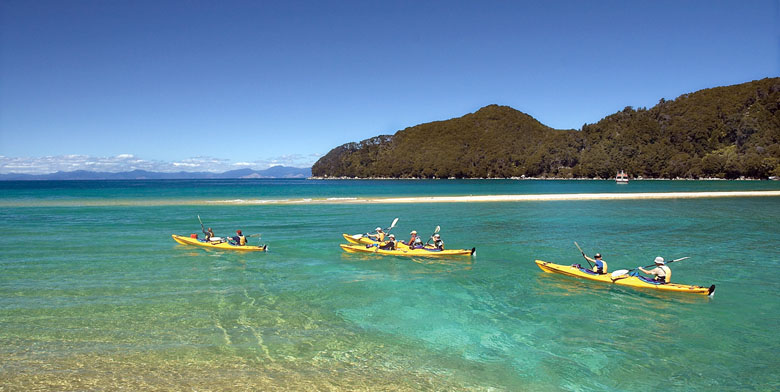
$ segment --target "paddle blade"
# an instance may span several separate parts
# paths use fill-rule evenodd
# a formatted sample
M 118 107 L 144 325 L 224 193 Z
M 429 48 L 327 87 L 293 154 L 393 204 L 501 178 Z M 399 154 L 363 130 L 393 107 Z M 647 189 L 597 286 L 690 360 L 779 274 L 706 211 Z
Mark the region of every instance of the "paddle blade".
M 435 230 L 434 234 L 438 233 L 440 230 L 440 226 L 437 225 L 435 229 Z
M 611 273 L 612 278 L 616 278 L 627 274 L 629 273 L 629 270 L 624 269 L 620 269 L 615 271 Z
M 399 218 L 395 218 L 392 223 L 390 227 L 390 229 L 394 228 L 399 220 Z

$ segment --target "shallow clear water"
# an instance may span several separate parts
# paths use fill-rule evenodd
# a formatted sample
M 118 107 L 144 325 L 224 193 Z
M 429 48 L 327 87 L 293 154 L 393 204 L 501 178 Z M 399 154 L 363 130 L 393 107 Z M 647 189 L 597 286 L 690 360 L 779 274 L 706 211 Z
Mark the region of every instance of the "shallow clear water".
M 396 205 L 176 205 L 176 200 L 243 197 L 272 198 L 539 193 L 643 192 L 778 189 L 778 182 L 739 182 L 649 181 L 620 186 L 604 181 L 408 181 L 110 182 L 0 183 L 0 224 L 6 229 L 0 243 L 0 390 L 156 389 L 439 390 L 713 390 L 777 390 L 780 342 L 775 331 L 780 322 L 780 284 L 771 272 L 780 262 L 780 197 L 665 200 L 570 201 Z M 565 264 L 583 262 L 573 240 L 589 253 L 601 252 L 612 270 L 650 264 L 655 256 L 691 258 L 672 265 L 674 282 L 718 286 L 715 297 L 666 294 L 597 284 L 544 273 L 534 265 L 535 258 Z M 478 248 L 476 257 L 429 260 L 343 254 L 341 233 L 358 233 L 389 224 L 396 216 L 401 218 L 394 232 L 405 239 L 412 228 L 427 236 L 438 224 L 448 248 Z M 197 215 L 220 236 L 240 228 L 246 233 L 261 233 L 271 252 L 263 254 L 214 251 L 175 244 L 169 234 L 200 233 Z M 168 204 L 81 206 L 89 200 L 110 200 L 128 197 L 142 200 L 169 200 Z M 65 197 L 72 205 L 58 204 Z

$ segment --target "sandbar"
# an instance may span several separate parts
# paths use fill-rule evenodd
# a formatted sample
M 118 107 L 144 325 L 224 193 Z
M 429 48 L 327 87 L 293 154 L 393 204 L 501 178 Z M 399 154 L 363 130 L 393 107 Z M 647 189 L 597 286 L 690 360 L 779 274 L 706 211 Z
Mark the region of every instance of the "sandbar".
M 298 204 L 302 203 L 311 204 L 398 204 L 421 203 L 463 203 L 488 202 L 556 201 L 607 200 L 673 199 L 722 198 L 753 197 L 780 197 L 780 191 L 722 191 L 718 192 L 668 192 L 646 193 L 589 193 L 567 194 L 534 194 L 488 195 L 444 196 L 398 197 L 339 198 L 291 200 L 236 200 L 210 201 L 209 204 Z

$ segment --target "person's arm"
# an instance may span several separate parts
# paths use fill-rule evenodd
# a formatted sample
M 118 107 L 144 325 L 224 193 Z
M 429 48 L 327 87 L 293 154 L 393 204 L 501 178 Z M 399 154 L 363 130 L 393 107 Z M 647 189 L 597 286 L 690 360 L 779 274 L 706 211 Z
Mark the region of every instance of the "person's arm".
M 589 257 L 583 253 L 582 252 L 583 257 L 588 261 L 595 263 L 595 259 L 593 259 Z

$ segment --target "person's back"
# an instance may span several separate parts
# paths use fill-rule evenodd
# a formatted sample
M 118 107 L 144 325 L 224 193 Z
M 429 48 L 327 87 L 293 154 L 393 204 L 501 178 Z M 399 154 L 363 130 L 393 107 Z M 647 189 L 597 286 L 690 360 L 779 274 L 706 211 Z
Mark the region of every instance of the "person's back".
M 235 243 L 237 245 L 241 246 L 245 246 L 247 243 L 246 237 L 243 235 L 241 230 L 236 230 L 237 236 L 232 237 L 232 239 Z
M 369 235 L 368 237 L 373 239 L 378 242 L 384 242 L 385 240 L 386 232 L 385 234 L 381 228 L 382 227 L 377 227 L 375 231 L 377 232 L 374 234 Z
M 409 247 L 413 249 L 416 248 L 420 248 L 424 247 L 424 246 L 420 237 L 418 236 L 416 231 L 412 231 L 410 239 L 408 243 Z
M 594 262 L 593 272 L 595 272 L 599 274 L 606 274 L 608 271 L 607 264 L 606 262 L 602 260 L 602 256 L 598 253 L 594 256 L 596 258 L 592 261 Z
M 440 250 L 444 250 L 444 244 L 442 239 L 441 241 L 441 238 L 439 234 L 435 234 L 433 237 L 433 244 L 436 249 Z
M 653 275 L 652 280 L 659 283 L 670 283 L 671 279 L 671 270 L 665 263 L 664 259 L 660 256 L 655 258 L 654 262 L 656 267 L 649 271 L 648 271 L 641 267 L 638 267 L 639 270 L 647 274 Z
M 593 259 L 584 254 L 583 251 L 582 256 L 588 261 L 594 263 L 592 269 L 587 270 L 583 268 L 577 267 L 581 269 L 586 272 L 590 272 L 598 274 L 606 274 L 608 271 L 607 264 L 602 258 L 601 253 L 596 253 Z M 576 265 L 579 266 L 579 264 Z

